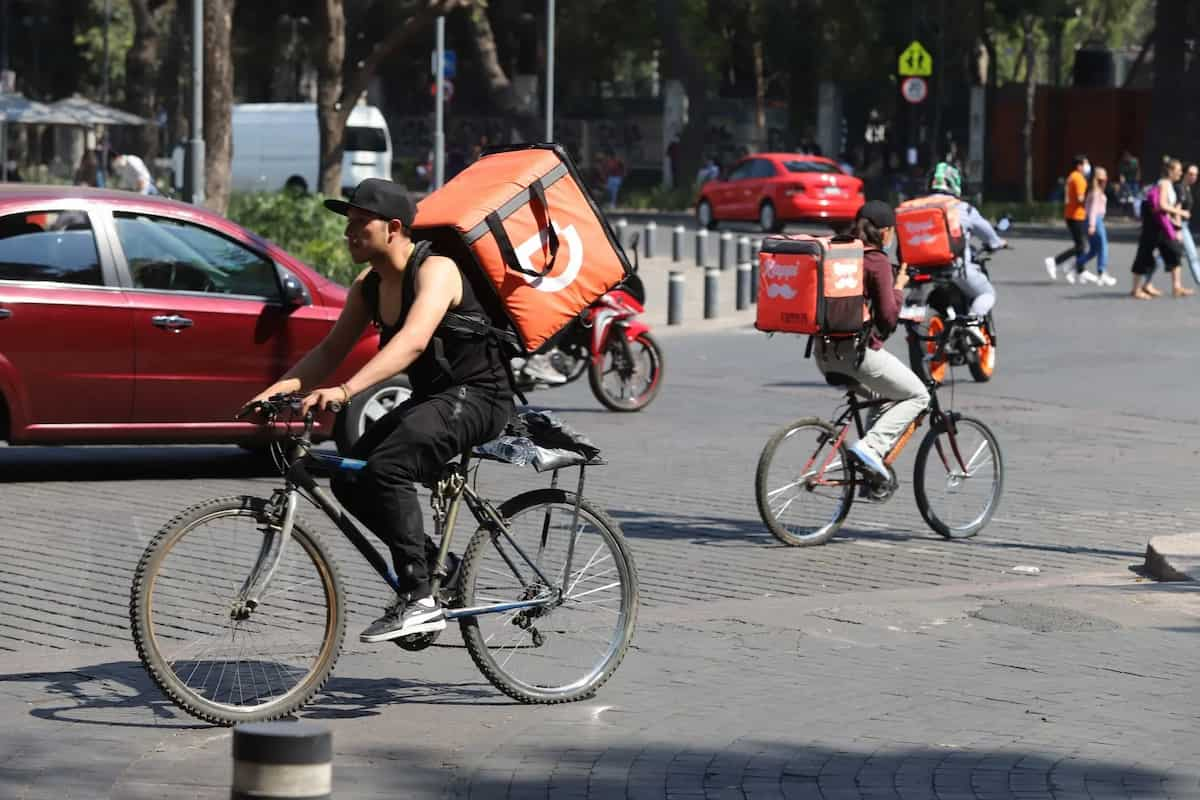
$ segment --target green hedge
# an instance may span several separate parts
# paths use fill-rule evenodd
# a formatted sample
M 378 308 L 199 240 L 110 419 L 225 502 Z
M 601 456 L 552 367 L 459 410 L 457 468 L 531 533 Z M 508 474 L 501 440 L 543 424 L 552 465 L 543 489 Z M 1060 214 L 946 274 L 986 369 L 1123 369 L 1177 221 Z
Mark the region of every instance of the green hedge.
M 227 214 L 233 221 L 272 241 L 322 274 L 344 285 L 349 285 L 361 268 L 351 262 L 344 238 L 345 217 L 328 211 L 323 205 L 324 196 L 319 194 L 302 194 L 286 192 L 236 193 L 232 195 Z

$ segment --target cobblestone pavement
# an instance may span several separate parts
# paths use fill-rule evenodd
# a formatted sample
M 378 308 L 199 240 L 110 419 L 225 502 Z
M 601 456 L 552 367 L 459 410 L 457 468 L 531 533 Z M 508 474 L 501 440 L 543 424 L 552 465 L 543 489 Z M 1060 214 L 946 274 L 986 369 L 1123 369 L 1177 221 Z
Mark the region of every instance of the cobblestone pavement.
M 1124 298 L 1132 247 L 1114 246 L 1118 291 L 1046 285 L 1039 263 L 1046 243 L 1022 242 L 1022 249 L 994 261 L 1000 295 L 1000 364 L 990 385 L 956 385 L 953 405 L 986 421 L 998 435 L 1006 460 L 1006 490 L 997 516 L 979 538 L 948 543 L 924 527 L 910 492 L 912 452 L 900 460 L 901 491 L 886 505 L 855 505 L 840 536 L 822 548 L 784 548 L 766 534 L 753 506 L 753 472 L 760 448 L 773 430 L 795 417 L 828 413 L 838 401 L 791 337 L 766 338 L 743 326 L 664 337 L 668 363 L 664 392 L 645 413 L 604 413 L 583 385 L 534 395 L 604 446 L 614 465 L 589 472 L 588 493 L 620 520 L 638 561 L 643 603 L 634 651 L 594 701 L 556 708 L 515 707 L 481 679 L 453 634 L 423 655 L 357 645 L 355 633 L 384 600 L 357 554 L 331 538 L 351 596 L 348 650 L 327 690 L 306 713 L 335 727 L 338 796 L 605 797 L 1200 797 L 1200 734 L 1193 681 L 1200 648 L 1200 605 L 1194 587 L 1147 585 L 1131 573 L 1152 534 L 1196 529 L 1200 514 L 1191 485 L 1196 453 L 1194 339 L 1200 320 L 1195 300 L 1136 303 Z M 148 538 L 175 510 L 209 496 L 268 491 L 273 483 L 259 463 L 231 447 L 132 448 L 0 449 L 0 710 L 0 797 L 221 797 L 229 790 L 229 734 L 182 718 L 147 681 L 129 642 L 126 607 L 131 570 Z M 483 473 L 484 490 L 501 498 L 530 482 L 533 474 L 497 466 Z M 1013 574 L 1017 565 L 1038 567 L 1038 576 Z

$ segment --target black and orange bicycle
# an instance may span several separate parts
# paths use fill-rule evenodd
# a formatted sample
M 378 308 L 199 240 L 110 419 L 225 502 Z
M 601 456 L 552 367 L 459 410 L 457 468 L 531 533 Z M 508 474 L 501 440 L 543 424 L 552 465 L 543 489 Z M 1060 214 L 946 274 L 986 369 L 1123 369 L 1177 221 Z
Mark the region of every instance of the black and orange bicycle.
M 791 547 L 824 544 L 836 534 L 848 515 L 856 494 L 871 502 L 887 502 L 899 487 L 893 465 L 918 428 L 928 420 L 929 427 L 916 452 L 913 487 L 918 509 L 929 527 L 946 538 L 968 538 L 983 530 L 995 512 L 1003 489 L 1003 463 L 999 444 L 990 429 L 980 420 L 943 409 L 937 395 L 938 381 L 926 380 L 931 402 L 904 433 L 884 459 L 891 477 L 885 482 L 850 457 L 847 441 L 852 425 L 860 438 L 865 432 L 862 412 L 879 409 L 890 401 L 883 399 L 861 399 L 861 388 L 845 376 L 830 373 L 826 382 L 846 389 L 845 402 L 830 422 L 816 417 L 800 418 L 774 433 L 761 452 L 756 475 L 756 500 L 762 519 L 774 537 Z

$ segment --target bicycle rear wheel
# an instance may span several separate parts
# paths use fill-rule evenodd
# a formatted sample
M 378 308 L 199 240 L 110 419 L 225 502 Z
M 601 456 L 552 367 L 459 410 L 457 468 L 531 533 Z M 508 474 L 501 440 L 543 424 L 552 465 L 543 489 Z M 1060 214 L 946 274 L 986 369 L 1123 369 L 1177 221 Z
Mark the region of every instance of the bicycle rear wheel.
M 954 436 L 944 424 L 931 429 L 921 442 L 916 457 L 914 471 L 914 492 L 920 513 L 931 528 L 945 538 L 965 538 L 973 536 L 984 528 L 995 512 L 1003 489 L 1003 461 L 998 443 L 991 431 L 980 421 L 970 417 L 956 415 Z
M 780 542 L 792 546 L 806 546 L 823 544 L 835 535 L 847 516 L 853 501 L 854 473 L 844 446 L 839 446 L 836 452 L 832 449 L 838 437 L 837 429 L 823 420 L 813 417 L 795 421 L 774 434 L 761 453 L 756 474 L 756 498 L 761 518 L 771 532 Z
M 462 605 L 472 607 L 562 596 L 544 606 L 487 613 L 461 618 L 460 623 L 465 644 L 478 669 L 501 691 L 520 702 L 542 704 L 564 703 L 589 697 L 612 676 L 626 653 L 634 628 L 639 601 L 636 571 L 618 524 L 586 500 L 581 500 L 569 574 L 566 568 L 577 496 L 559 489 L 542 489 L 518 495 L 499 507 L 511 539 L 481 527 L 473 536 L 463 556 Z M 521 553 L 540 568 L 549 585 L 538 578 Z
M 277 514 L 266 499 L 242 496 L 213 499 L 190 507 L 166 524 L 148 545 L 137 567 L 131 593 L 131 628 L 139 656 L 155 682 L 174 703 L 196 717 L 223 725 L 280 718 L 302 707 L 327 680 L 340 653 L 346 608 L 337 569 L 318 538 L 296 521 L 277 569 L 252 610 L 239 603 L 239 594 L 281 542 Z

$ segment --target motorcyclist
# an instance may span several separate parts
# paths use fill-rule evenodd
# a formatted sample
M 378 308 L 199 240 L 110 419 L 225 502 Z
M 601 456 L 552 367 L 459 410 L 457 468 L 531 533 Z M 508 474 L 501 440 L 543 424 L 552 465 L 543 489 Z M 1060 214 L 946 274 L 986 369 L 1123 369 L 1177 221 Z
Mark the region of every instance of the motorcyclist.
M 930 194 L 945 194 L 960 199 L 959 217 L 963 227 L 966 243 L 963 258 L 963 270 L 954 281 L 969 303 L 969 314 L 972 319 L 967 320 L 966 332 L 981 346 L 987 343 L 977 324 L 995 305 L 995 290 L 979 265 L 974 262 L 971 256 L 971 236 L 981 239 L 986 250 L 995 250 L 1007 247 L 1007 242 L 998 235 L 990 223 L 969 203 L 962 199 L 962 184 L 961 175 L 957 167 L 947 162 L 939 162 L 932 172 L 929 187 Z

